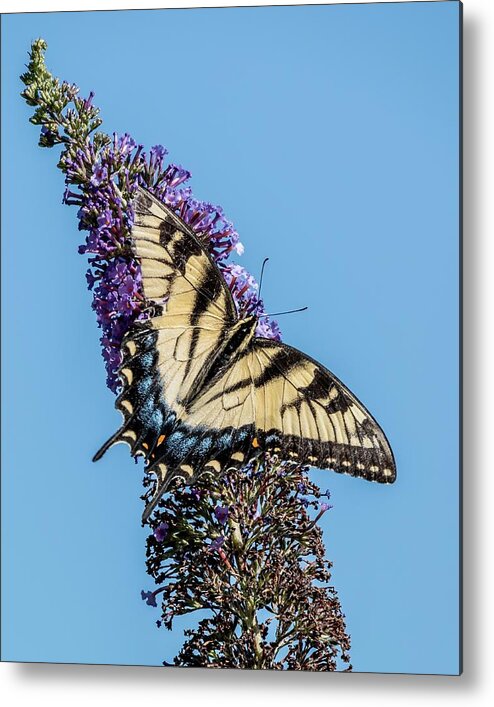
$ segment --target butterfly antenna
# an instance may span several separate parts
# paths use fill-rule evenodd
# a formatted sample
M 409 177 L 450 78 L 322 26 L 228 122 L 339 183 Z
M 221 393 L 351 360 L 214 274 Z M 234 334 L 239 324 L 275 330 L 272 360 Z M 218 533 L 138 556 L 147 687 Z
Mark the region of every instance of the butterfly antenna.
M 266 257 L 263 262 L 261 269 L 260 279 L 259 290 L 259 294 L 258 296 L 260 300 L 261 298 L 261 294 L 263 279 L 264 271 L 266 263 L 269 261 L 269 257 Z
M 305 307 L 297 309 L 281 312 L 274 313 L 264 314 L 259 315 L 258 318 L 274 316 L 281 316 L 281 315 L 293 313 L 300 312 L 307 310 L 308 308 L 306 305 Z

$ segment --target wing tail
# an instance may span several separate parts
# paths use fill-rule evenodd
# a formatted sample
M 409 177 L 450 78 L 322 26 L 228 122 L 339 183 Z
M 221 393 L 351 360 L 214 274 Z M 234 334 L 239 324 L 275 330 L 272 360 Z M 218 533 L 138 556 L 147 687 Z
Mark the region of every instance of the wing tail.
M 95 462 L 101 459 L 108 449 L 115 444 L 122 441 L 121 436 L 122 432 L 122 428 L 121 428 L 106 441 L 96 453 L 93 457 L 92 461 Z

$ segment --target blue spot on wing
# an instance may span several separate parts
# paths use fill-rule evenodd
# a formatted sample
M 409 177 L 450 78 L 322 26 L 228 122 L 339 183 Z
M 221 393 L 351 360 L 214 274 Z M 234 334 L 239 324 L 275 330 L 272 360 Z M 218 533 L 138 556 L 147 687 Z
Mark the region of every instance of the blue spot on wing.
M 155 409 L 152 415 L 151 419 L 151 423 L 150 423 L 153 429 L 153 430 L 160 431 L 163 425 L 164 419 L 162 411 L 159 409 Z
M 223 450 L 231 446 L 233 440 L 234 432 L 232 429 L 225 431 L 219 436 L 217 441 L 219 449 Z
M 153 384 L 153 380 L 152 376 L 148 375 L 140 380 L 137 384 L 137 389 L 138 393 L 141 397 L 145 397 L 145 396 Z
M 251 432 L 248 427 L 241 427 L 243 428 L 239 428 L 236 432 L 236 438 L 239 442 L 243 442 L 244 441 L 248 438 Z
M 145 399 L 142 403 L 138 413 L 138 418 L 143 425 L 153 429 L 160 429 L 163 423 L 163 414 L 159 408 L 158 409 L 152 397 L 150 397 Z
M 145 368 L 150 368 L 153 366 L 154 354 L 151 352 L 146 352 L 141 355 L 140 360 L 141 365 Z
M 200 437 L 197 442 L 197 451 L 199 455 L 204 456 L 208 454 L 211 449 L 213 444 L 213 440 L 211 434 L 207 434 Z
M 194 435 L 188 435 L 178 430 L 171 434 L 167 441 L 167 446 L 173 454 L 185 456 L 196 446 L 197 441 Z

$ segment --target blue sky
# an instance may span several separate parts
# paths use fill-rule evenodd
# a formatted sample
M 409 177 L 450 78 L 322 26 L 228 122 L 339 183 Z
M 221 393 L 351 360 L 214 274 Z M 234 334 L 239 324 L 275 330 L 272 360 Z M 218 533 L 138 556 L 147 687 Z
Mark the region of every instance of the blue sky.
M 2 618 L 3 658 L 10 660 L 158 665 L 177 651 L 185 621 L 171 634 L 156 629 L 154 611 L 140 600 L 140 589 L 150 587 L 144 564 L 145 531 L 140 527 L 141 472 L 120 444 L 95 466 L 90 458 L 119 422 L 105 379 L 96 326 L 85 281 L 75 209 L 62 206 L 63 177 L 56 168 L 57 154 L 37 147 L 37 129 L 28 123 L 30 111 L 18 96 L 30 41 L 41 35 L 48 41 L 47 65 L 57 75 L 96 93 L 106 131 L 129 132 L 144 145 L 166 144 L 172 160 L 191 169 L 196 196 L 223 205 L 247 248 L 241 262 L 256 274 L 264 257 L 271 257 L 262 291 L 271 312 L 307 305 L 309 311 L 281 319 L 284 339 L 324 363 L 358 395 L 384 427 L 397 459 L 398 481 L 390 488 L 318 471 L 313 475 L 323 488 L 331 488 L 334 508 L 322 519 L 328 553 L 352 640 L 352 662 L 357 672 L 456 673 L 458 662 L 458 2 L 395 4 L 11 15 L 2 17 L 2 199 L 3 331 Z

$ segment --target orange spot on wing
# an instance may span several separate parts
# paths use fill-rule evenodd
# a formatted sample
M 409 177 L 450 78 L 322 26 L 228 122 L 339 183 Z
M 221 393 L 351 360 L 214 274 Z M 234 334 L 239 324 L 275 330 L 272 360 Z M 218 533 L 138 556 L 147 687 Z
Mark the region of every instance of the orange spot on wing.
M 257 437 L 255 437 L 252 442 L 252 446 L 255 448 L 258 448 L 260 446 Z
M 157 442 L 157 446 L 160 446 L 166 438 L 166 436 L 164 435 L 160 435 Z
M 143 442 L 142 445 L 147 451 L 149 449 L 149 445 L 145 442 Z

